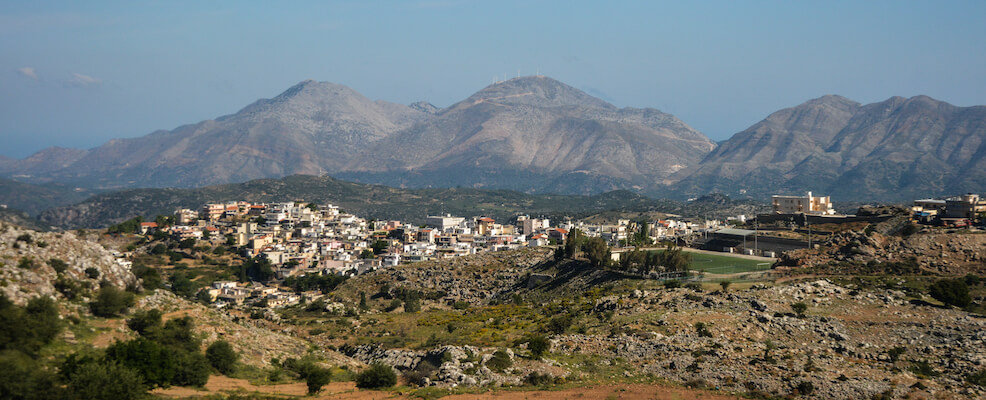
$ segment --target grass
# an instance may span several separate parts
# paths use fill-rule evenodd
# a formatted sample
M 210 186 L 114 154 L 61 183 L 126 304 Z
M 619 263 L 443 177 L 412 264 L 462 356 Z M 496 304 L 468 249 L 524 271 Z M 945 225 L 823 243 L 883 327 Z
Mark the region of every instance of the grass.
M 691 261 L 689 266 L 689 270 L 698 271 L 714 274 L 729 274 L 758 271 L 770 269 L 770 265 L 758 260 L 754 260 L 733 256 L 708 254 L 692 252 L 687 252 L 686 254 L 690 256 Z M 661 253 L 664 250 L 654 250 Z

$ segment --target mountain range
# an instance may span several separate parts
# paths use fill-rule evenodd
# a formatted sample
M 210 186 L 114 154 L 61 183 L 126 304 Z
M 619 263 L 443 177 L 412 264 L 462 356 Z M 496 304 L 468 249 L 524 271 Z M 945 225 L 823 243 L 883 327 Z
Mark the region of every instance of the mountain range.
M 925 197 L 983 191 L 986 186 L 986 106 L 959 107 L 924 96 L 908 98 L 894 97 L 881 102 L 863 105 L 843 97 L 828 95 L 775 113 L 724 142 L 697 164 L 676 174 L 675 190 L 692 196 L 719 190 L 728 193 L 743 192 L 758 198 L 778 193 L 795 193 L 810 190 L 846 200 L 907 200 Z
M 528 76 L 495 83 L 444 109 L 423 101 L 408 105 L 371 100 L 351 89 L 334 83 L 303 81 L 273 98 L 256 101 L 234 114 L 130 139 L 118 139 L 89 150 L 48 148 L 22 160 L 0 159 L 0 176 L 33 183 L 56 182 L 93 189 L 137 187 L 195 187 L 296 174 L 329 175 L 348 180 L 414 188 L 474 187 L 508 189 L 531 193 L 595 194 L 624 188 L 647 195 L 682 198 L 717 192 L 763 199 L 772 194 L 812 191 L 833 196 L 835 200 L 897 200 L 981 191 L 986 185 L 986 106 L 959 107 L 924 96 L 891 99 L 866 105 L 838 96 L 825 96 L 775 113 L 718 145 L 674 116 L 655 109 L 619 108 L 549 77 Z

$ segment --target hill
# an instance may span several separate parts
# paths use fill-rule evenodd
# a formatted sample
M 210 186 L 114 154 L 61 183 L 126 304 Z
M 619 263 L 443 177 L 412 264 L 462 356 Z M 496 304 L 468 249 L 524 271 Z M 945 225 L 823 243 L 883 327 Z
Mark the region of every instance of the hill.
M 81 188 L 59 183 L 31 184 L 0 178 L 0 203 L 10 208 L 22 211 L 32 215 L 36 215 L 48 208 L 76 203 L 101 191 Z
M 589 196 L 578 195 L 528 194 L 514 191 L 464 188 L 440 189 L 404 189 L 349 182 L 325 176 L 296 175 L 278 179 L 264 179 L 235 184 L 217 185 L 194 189 L 168 188 L 130 189 L 96 195 L 76 204 L 47 209 L 38 217 L 43 223 L 64 228 L 103 227 L 140 215 L 147 217 L 172 213 L 179 208 L 196 209 L 205 203 L 242 200 L 254 202 L 268 202 L 300 200 L 334 204 L 349 212 L 371 219 L 393 219 L 422 224 L 426 216 L 445 212 L 463 216 L 486 215 L 505 222 L 521 214 L 546 216 L 556 220 L 563 217 L 580 218 L 603 212 L 613 212 L 619 214 L 657 212 L 699 217 L 706 216 L 721 218 L 764 210 L 765 204 L 746 200 L 733 200 L 721 195 L 707 196 L 691 202 L 683 202 L 648 198 L 632 192 L 620 190 Z
M 919 198 L 982 191 L 986 179 L 986 106 L 959 107 L 924 96 L 908 98 L 894 97 L 882 102 L 864 105 L 839 96 L 825 96 L 775 113 L 724 142 L 697 165 L 676 175 L 677 181 L 670 190 L 688 195 L 696 195 L 716 191 L 735 193 L 743 190 L 750 195 L 764 197 L 774 194 L 792 194 L 812 190 L 842 200 L 869 201 L 903 201 Z

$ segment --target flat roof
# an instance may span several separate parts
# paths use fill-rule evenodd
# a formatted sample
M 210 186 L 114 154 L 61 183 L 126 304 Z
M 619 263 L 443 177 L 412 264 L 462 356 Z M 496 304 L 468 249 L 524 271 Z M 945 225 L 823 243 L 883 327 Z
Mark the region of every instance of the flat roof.
M 730 228 L 726 228 L 713 232 L 719 234 L 731 235 L 738 236 L 749 236 L 757 233 L 753 230 L 739 229 Z

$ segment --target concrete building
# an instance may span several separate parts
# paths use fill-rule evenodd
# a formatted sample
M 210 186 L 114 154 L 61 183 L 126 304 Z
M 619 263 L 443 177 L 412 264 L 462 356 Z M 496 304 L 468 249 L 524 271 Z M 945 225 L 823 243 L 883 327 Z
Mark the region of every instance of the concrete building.
M 442 216 L 427 216 L 425 224 L 428 226 L 438 229 L 442 233 L 458 227 L 464 223 L 465 218 L 461 217 L 454 217 L 449 214 Z
M 784 196 L 776 195 L 772 196 L 773 212 L 779 214 L 795 214 L 824 215 L 834 215 L 835 211 L 831 202 L 829 196 L 813 196 L 810 191 L 804 196 Z
M 979 195 L 970 193 L 960 197 L 946 200 L 944 210 L 943 218 L 963 218 L 971 220 L 977 219 L 978 215 L 982 213 L 986 213 L 986 200 L 982 200 Z

